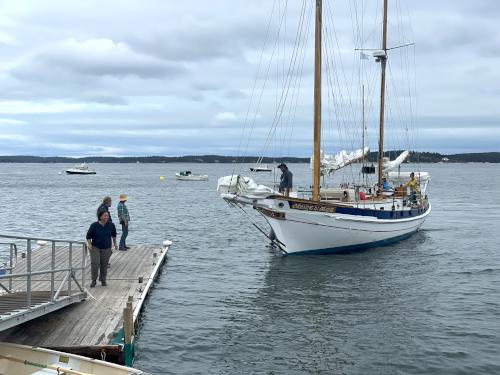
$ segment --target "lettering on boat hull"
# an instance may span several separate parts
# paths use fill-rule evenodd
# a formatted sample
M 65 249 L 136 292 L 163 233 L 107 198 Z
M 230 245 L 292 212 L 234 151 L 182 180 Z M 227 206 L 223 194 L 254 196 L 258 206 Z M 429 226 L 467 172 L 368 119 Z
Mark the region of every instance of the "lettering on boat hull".
M 290 208 L 293 209 L 322 212 L 332 213 L 336 213 L 336 206 L 317 204 L 310 204 L 306 203 L 289 201 Z
M 278 212 L 274 211 L 261 207 L 257 207 L 256 209 L 264 215 L 278 220 L 285 220 L 285 214 L 281 212 Z

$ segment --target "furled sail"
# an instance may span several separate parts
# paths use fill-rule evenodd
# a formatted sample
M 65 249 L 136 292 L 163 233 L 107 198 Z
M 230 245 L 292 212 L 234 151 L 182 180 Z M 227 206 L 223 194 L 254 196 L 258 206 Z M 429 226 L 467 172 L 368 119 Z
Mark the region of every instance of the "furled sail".
M 329 174 L 344 167 L 353 163 L 360 160 L 369 153 L 369 147 L 365 147 L 364 149 L 359 149 L 355 151 L 348 153 L 344 149 L 335 155 L 331 155 L 325 154 L 321 149 L 320 154 L 320 167 L 322 174 Z M 314 156 L 311 156 L 310 163 L 311 168 L 313 168 L 314 162 Z
M 406 159 L 409 155 L 409 151 L 404 151 L 394 160 L 389 160 L 384 162 L 383 165 L 383 172 L 386 173 L 390 171 L 392 171 L 398 168 Z
M 238 175 L 231 175 L 218 178 L 218 183 L 217 190 L 220 195 L 227 194 L 232 194 L 249 198 L 263 198 L 275 193 L 277 193 L 274 190 L 266 186 L 257 184 L 251 178 Z

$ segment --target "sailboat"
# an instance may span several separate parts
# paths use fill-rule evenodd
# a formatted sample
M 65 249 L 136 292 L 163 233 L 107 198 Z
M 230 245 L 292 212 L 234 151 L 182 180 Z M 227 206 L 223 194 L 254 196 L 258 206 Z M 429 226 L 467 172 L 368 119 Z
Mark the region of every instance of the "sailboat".
M 238 175 L 220 177 L 218 185 L 218 192 L 224 200 L 232 205 L 252 205 L 269 224 L 272 229 L 270 238 L 284 255 L 309 254 L 327 254 L 352 251 L 388 244 L 405 239 L 418 231 L 431 211 L 431 205 L 426 194 L 427 185 L 430 177 L 426 172 L 415 172 L 412 184 L 413 191 L 404 185 L 410 178 L 410 172 L 400 172 L 399 167 L 408 154 L 403 155 L 392 163 L 384 159 L 384 136 L 386 73 L 386 65 L 390 48 L 387 48 L 387 0 L 384 0 L 382 30 L 382 47 L 373 52 L 374 60 L 381 65 L 377 168 L 376 173 L 377 184 L 370 187 L 360 185 L 342 186 L 338 188 L 328 189 L 321 187 L 321 177 L 327 170 L 334 171 L 342 166 L 342 160 L 347 160 L 346 165 L 365 157 L 367 151 L 364 147 L 349 158 L 330 158 L 334 161 L 328 166 L 320 148 L 321 138 L 321 112 L 322 36 L 323 32 L 322 21 L 323 5 L 321 0 L 316 0 L 315 7 L 314 121 L 313 132 L 314 136 L 313 155 L 311 162 L 313 172 L 311 197 L 284 196 L 271 188 L 256 184 L 252 179 Z M 388 178 L 397 188 L 388 194 L 382 192 L 383 182 Z

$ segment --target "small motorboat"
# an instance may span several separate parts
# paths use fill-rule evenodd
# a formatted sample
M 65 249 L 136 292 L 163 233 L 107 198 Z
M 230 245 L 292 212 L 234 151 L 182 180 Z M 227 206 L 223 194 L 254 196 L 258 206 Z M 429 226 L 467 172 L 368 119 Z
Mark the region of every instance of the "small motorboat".
M 0 342 L 0 374 L 9 375 L 45 374 L 98 375 L 133 375 L 144 374 L 143 372 L 132 368 L 68 353 L 36 347 Z
M 208 175 L 204 175 L 194 174 L 190 171 L 181 171 L 177 173 L 176 174 L 176 178 L 177 180 L 194 181 L 207 181 L 208 179 Z
M 273 169 L 269 168 L 267 164 L 258 164 L 250 168 L 250 171 L 255 172 L 271 172 L 272 170 Z
M 96 172 L 94 169 L 90 169 L 87 163 L 83 163 L 76 165 L 71 168 L 67 169 L 66 172 L 68 174 L 81 174 L 85 175 L 90 174 L 96 174 Z

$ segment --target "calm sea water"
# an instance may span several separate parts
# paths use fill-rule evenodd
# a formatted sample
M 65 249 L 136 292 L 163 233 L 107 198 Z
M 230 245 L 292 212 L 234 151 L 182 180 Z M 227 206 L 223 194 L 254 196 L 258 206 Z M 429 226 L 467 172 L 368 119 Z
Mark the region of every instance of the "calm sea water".
M 433 210 L 421 231 L 409 239 L 394 245 L 346 255 L 283 257 L 269 247 L 266 239 L 250 225 L 246 214 L 225 204 L 215 192 L 217 176 L 231 174 L 234 164 L 96 164 L 96 176 L 67 176 L 61 172 L 68 164 L 0 164 L 0 233 L 83 239 L 101 198 L 108 194 L 115 198 L 122 192 L 129 194 L 128 206 L 132 216 L 129 243 L 159 243 L 167 238 L 175 242 L 144 311 L 137 349 L 136 367 L 154 374 L 294 374 L 313 373 L 356 374 L 492 374 L 500 371 L 500 165 L 484 164 L 437 164 L 420 166 L 431 173 L 430 193 Z M 209 174 L 209 182 L 176 182 L 173 175 L 182 168 Z M 310 175 L 307 165 L 291 165 L 296 184 L 306 185 Z M 258 175 L 262 182 L 272 182 L 272 175 Z M 116 198 L 111 213 L 116 217 Z

